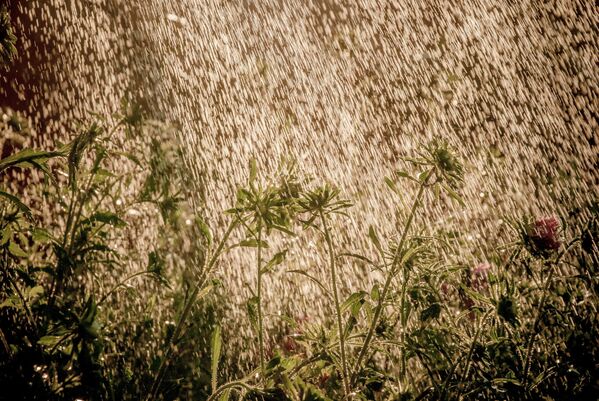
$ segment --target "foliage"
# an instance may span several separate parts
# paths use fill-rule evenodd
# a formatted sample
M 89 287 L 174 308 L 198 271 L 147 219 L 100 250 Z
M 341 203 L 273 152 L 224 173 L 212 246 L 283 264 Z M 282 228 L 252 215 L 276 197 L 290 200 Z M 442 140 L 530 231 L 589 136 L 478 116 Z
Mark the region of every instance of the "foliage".
M 384 239 L 373 225 L 366 234 L 376 255 L 372 257 L 343 250 L 335 241 L 334 230 L 341 230 L 353 204 L 332 184 L 321 185 L 299 175 L 296 164 L 285 161 L 271 177 L 261 175 L 255 162 L 250 163 L 248 182 L 238 189 L 233 207 L 226 210 L 226 230 L 216 236 L 199 209 L 191 209 L 183 183 L 186 177 L 178 146 L 172 144 L 173 127 L 145 120 L 141 110 L 124 100 L 120 112 L 106 119 L 98 116 L 67 144 L 54 151 L 24 149 L 0 160 L 0 175 L 11 178 L 16 171 L 35 171 L 18 187 L 3 185 L 0 189 L 0 386 L 12 389 L 1 396 L 12 400 L 115 399 L 302 400 L 488 400 L 593 399 L 599 388 L 598 305 L 598 203 L 581 206 L 564 216 L 513 219 L 513 241 L 489 253 L 473 266 L 448 261 L 446 255 L 462 245 L 453 233 L 430 233 L 419 225 L 431 204 L 451 199 L 463 206 L 459 193 L 464 171 L 458 155 L 446 142 L 434 140 L 415 158 L 405 158 L 405 169 L 383 180 L 396 197 L 412 192 L 412 207 L 398 222 L 399 233 Z M 323 255 L 328 256 L 327 281 L 322 281 L 297 265 L 286 271 L 316 282 L 330 304 L 330 314 L 320 323 L 289 319 L 280 333 L 268 332 L 263 311 L 263 277 L 286 265 L 288 249 L 271 249 L 271 238 L 305 236 L 321 238 Z M 255 370 L 243 375 L 239 369 L 226 363 L 227 329 L 222 305 L 226 303 L 213 276 L 225 251 L 240 247 L 255 264 L 255 285 L 246 307 L 259 350 Z M 382 280 L 348 294 L 345 269 L 350 260 L 374 270 Z M 147 232 L 147 218 L 160 228 L 140 254 L 135 245 Z M 170 305 L 166 318 L 156 313 L 156 303 Z M 266 343 L 279 341 L 271 356 L 266 351 Z M 240 375 L 232 382 L 224 371 Z
M 173 400 L 177 399 L 330 401 L 335 400 L 595 400 L 599 391 L 599 297 L 599 203 L 574 207 L 567 215 L 512 218 L 513 241 L 486 254 L 474 266 L 447 260 L 446 255 L 462 245 L 455 233 L 430 233 L 417 223 L 425 221 L 427 208 L 448 198 L 466 207 L 459 193 L 465 170 L 455 149 L 439 138 L 421 146 L 415 158 L 405 157 L 405 168 L 383 179 L 393 196 L 402 197 L 412 192 L 412 207 L 397 223 L 398 233 L 383 239 L 374 225 L 366 233 L 376 257 L 343 250 L 334 240 L 353 205 L 335 185 L 314 183 L 300 175 L 294 162 L 286 162 L 269 178 L 259 173 L 255 160 L 250 163 L 248 183 L 238 189 L 233 207 L 225 211 L 228 222 L 221 236 L 213 233 L 198 205 L 187 204 L 190 179 L 182 161 L 174 127 L 145 119 L 143 109 L 124 99 L 117 115 L 99 116 L 78 129 L 72 140 L 53 151 L 24 148 L 0 159 L 0 388 L 0 400 Z M 319 236 L 325 243 L 319 251 L 328 256 L 328 281 L 321 281 L 300 265 L 285 271 L 313 281 L 330 303 L 330 314 L 320 323 L 288 319 L 279 333 L 265 330 L 263 307 L 263 277 L 286 265 L 288 249 L 270 249 L 271 237 Z M 213 275 L 225 251 L 238 247 L 255 260 L 255 284 L 246 308 L 259 347 L 255 369 L 247 374 L 226 362 L 226 301 Z M 348 294 L 344 269 L 350 259 L 371 269 L 383 280 Z M 0 131 L 12 151 L 26 142 L 27 122 L 6 109 Z M 16 55 L 16 40 L 7 10 L 0 7 L 0 63 L 9 63 Z M 270 339 L 279 343 L 271 356 L 265 351 Z M 146 238 L 148 227 L 158 227 L 152 238 Z M 229 382 L 225 371 L 241 377 Z M 168 305 L 166 316 L 156 305 Z M 230 245 L 235 233 L 243 239 Z
M 7 11 L 5 5 L 0 8 L 0 64 L 8 63 L 11 62 L 16 55 L 16 43 L 17 39 L 13 31 L 14 29 L 12 26 L 10 19 L 10 16 Z

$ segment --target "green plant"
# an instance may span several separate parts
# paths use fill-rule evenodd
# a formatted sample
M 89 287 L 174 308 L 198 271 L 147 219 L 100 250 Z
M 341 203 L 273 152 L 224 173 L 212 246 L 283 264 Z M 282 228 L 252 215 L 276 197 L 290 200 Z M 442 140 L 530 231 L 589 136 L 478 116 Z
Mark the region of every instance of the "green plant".
M 5 6 L 1 6 L 0 9 L 0 63 L 4 63 L 7 64 L 13 60 L 17 53 L 16 46 L 17 39 L 13 31 L 13 27 L 10 20 L 10 16 Z
M 139 198 L 126 191 L 133 179 L 140 177 L 134 168 L 143 166 L 142 157 L 123 152 L 124 147 L 114 142 L 114 135 L 120 130 L 129 132 L 128 143 L 143 147 L 145 136 L 132 136 L 132 128 L 153 125 L 152 129 L 161 130 L 166 128 L 154 123 L 145 123 L 130 116 L 124 102 L 122 112 L 109 120 L 100 118 L 85 129 L 70 143 L 53 152 L 26 149 L 0 160 L 0 174 L 9 174 L 16 169 L 34 169 L 42 173 L 46 181 L 35 181 L 35 175 L 31 179 L 35 200 L 58 212 L 49 216 L 35 212 L 16 196 L 2 189 L 0 200 L 2 247 L 2 280 L 10 286 L 3 286 L 0 313 L 4 322 L 12 322 L 10 331 L 2 333 L 6 355 L 1 368 L 13 372 L 6 380 L 16 380 L 14 399 L 41 397 L 49 399 L 85 396 L 100 399 L 111 398 L 113 383 L 109 381 L 110 369 L 103 363 L 105 350 L 112 347 L 112 339 L 106 336 L 104 314 L 100 310 L 120 290 L 137 277 L 150 276 L 165 284 L 164 272 L 152 252 L 146 269 L 131 273 L 113 284 L 101 278 L 122 270 L 125 261 L 139 263 L 132 257 L 124 256 L 112 244 L 117 243 L 127 227 L 125 216 L 132 206 L 156 205 L 159 210 L 161 205 L 176 198 L 168 185 L 163 185 L 160 191 L 152 189 Z M 116 165 L 131 164 L 128 172 L 113 172 Z M 55 173 L 65 169 L 65 179 Z M 35 377 L 30 383 L 20 381 L 28 377 Z
M 407 250 L 404 247 L 408 241 L 408 233 L 411 227 L 416 211 L 421 204 L 421 200 L 425 190 L 429 188 L 438 193 L 440 188 L 444 189 L 448 195 L 460 202 L 462 201 L 454 190 L 462 179 L 463 169 L 461 164 L 447 144 L 434 139 L 429 145 L 425 147 L 425 151 L 416 159 L 406 159 L 411 163 L 424 169 L 416 179 L 408 173 L 402 171 L 398 172 L 398 176 L 414 181 L 418 184 L 418 189 L 406 221 L 398 244 L 394 246 L 391 252 L 392 257 L 389 262 L 383 264 L 388 267 L 384 284 L 376 305 L 365 339 L 360 349 L 352 371 L 350 385 L 355 385 L 361 369 L 363 360 L 370 351 L 371 342 L 382 317 L 383 310 L 387 302 L 392 281 L 400 269 L 404 268 L 404 279 L 401 294 L 402 298 L 401 302 L 402 314 L 401 323 L 404 327 L 406 323 L 405 306 L 407 268 L 409 259 L 422 250 L 417 245 Z M 387 259 L 383 249 L 374 231 L 370 230 L 370 237 L 381 254 L 382 260 Z M 395 181 L 386 178 L 386 183 L 394 192 L 399 193 Z M 402 371 L 405 372 L 405 355 L 402 359 Z M 402 333 L 401 343 L 405 343 L 405 329 Z

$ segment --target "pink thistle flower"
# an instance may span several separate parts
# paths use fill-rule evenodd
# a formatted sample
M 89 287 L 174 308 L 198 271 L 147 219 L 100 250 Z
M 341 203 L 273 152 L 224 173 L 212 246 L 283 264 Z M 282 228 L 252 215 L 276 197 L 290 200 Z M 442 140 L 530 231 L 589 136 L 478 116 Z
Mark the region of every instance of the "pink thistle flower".
M 561 242 L 559 235 L 560 221 L 554 216 L 550 216 L 548 217 L 541 218 L 528 225 L 526 232 L 529 248 L 533 254 L 542 255 L 547 255 L 560 248 Z

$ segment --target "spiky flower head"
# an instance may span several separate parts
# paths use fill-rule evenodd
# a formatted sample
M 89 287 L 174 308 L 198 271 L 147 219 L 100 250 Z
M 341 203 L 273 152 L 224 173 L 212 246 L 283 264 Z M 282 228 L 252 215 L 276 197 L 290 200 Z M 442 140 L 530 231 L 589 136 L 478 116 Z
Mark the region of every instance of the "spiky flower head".
M 457 152 L 450 146 L 446 140 L 434 139 L 426 146 L 426 153 L 424 156 L 436 169 L 437 181 L 444 181 L 451 187 L 456 188 L 459 183 L 463 181 L 463 166 L 457 155 Z

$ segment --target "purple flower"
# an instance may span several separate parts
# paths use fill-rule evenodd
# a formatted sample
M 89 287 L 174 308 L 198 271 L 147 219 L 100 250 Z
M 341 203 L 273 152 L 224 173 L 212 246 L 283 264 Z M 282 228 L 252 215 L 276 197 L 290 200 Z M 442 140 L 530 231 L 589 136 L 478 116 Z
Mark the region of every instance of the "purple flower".
M 481 291 L 486 291 L 488 287 L 488 273 L 491 267 L 489 263 L 484 262 L 479 264 L 473 269 L 471 271 L 471 287 L 476 290 L 480 292 Z
M 561 241 L 559 235 L 560 221 L 554 216 L 541 218 L 528 225 L 526 232 L 529 249 L 534 254 L 545 256 L 558 249 L 561 245 Z

